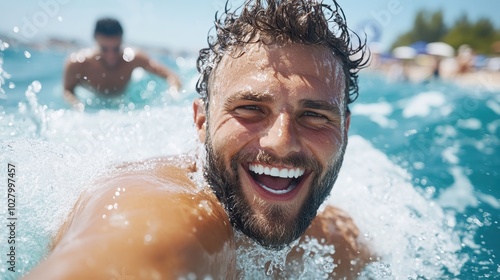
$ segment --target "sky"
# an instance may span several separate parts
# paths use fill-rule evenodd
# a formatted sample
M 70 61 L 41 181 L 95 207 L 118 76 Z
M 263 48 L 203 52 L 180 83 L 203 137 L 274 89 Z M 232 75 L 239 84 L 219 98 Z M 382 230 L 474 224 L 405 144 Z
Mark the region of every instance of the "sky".
M 168 48 L 175 51 L 185 50 L 196 51 L 206 46 L 207 34 L 213 23 L 216 11 L 223 9 L 226 0 L 98 0 L 24 0 L 22 1 L 1 1 L 0 6 L 0 33 L 6 34 L 26 42 L 34 42 L 50 37 L 69 39 L 76 39 L 88 45 L 92 45 L 92 34 L 95 22 L 98 18 L 106 16 L 115 17 L 121 21 L 125 31 L 125 42 L 134 45 L 144 45 Z M 473 21 L 483 17 L 491 19 L 496 27 L 500 29 L 500 18 L 498 14 L 500 7 L 500 0 L 417 0 L 337 0 L 345 12 L 348 24 L 355 32 L 364 31 L 381 42 L 384 48 L 388 48 L 398 35 L 410 29 L 416 12 L 421 9 L 432 11 L 441 9 L 444 13 L 446 23 L 450 25 L 461 15 L 466 14 Z M 242 0 L 232 0 L 235 8 Z

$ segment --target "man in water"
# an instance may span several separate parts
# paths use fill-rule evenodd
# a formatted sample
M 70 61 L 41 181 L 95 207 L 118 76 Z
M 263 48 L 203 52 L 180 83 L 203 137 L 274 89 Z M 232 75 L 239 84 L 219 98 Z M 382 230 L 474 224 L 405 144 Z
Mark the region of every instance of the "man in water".
M 93 53 L 87 55 L 82 51 L 77 54 L 73 54 L 67 63 L 65 68 L 64 79 L 64 97 L 72 106 L 78 110 L 82 111 L 85 106 L 76 96 L 74 90 L 77 85 L 81 85 L 89 89 L 97 94 L 101 97 L 113 97 L 123 94 L 131 77 L 132 71 L 136 68 L 141 67 L 147 71 L 166 79 L 174 90 L 180 89 L 181 85 L 179 78 L 170 70 L 156 62 L 152 60 L 146 55 L 129 48 L 122 49 L 122 42 L 123 30 L 121 25 L 117 20 L 109 18 L 105 18 L 97 21 L 94 33 L 94 38 L 98 46 L 97 50 Z
M 196 88 L 201 97 L 193 103 L 194 121 L 200 141 L 204 143 L 206 154 L 198 155 L 204 162 L 184 156 L 122 165 L 110 175 L 94 183 L 96 187 L 83 194 L 53 242 L 53 250 L 37 268 L 27 275 L 28 279 L 176 279 L 184 277 L 188 279 L 233 279 L 241 277 L 235 264 L 236 250 L 242 246 L 251 246 L 250 239 L 271 250 L 280 249 L 298 239 L 304 244 L 312 238 L 325 245 L 334 245 L 335 270 L 329 272 L 330 277 L 353 277 L 368 257 L 367 251 L 357 240 L 358 230 L 349 217 L 341 211 L 330 206 L 316 217 L 318 209 L 329 194 L 342 164 L 350 118 L 348 106 L 357 96 L 357 71 L 363 66 L 364 46 L 353 49 L 343 13 L 336 1 L 332 7 L 314 1 L 292 0 L 248 0 L 238 15 L 228 11 L 216 23 L 217 35 L 208 48 L 201 50 L 198 60 L 198 69 L 201 75 Z M 304 265 L 304 250 L 297 249 L 288 254 L 282 276 Z M 362 54 L 358 60 L 351 59 L 358 51 Z

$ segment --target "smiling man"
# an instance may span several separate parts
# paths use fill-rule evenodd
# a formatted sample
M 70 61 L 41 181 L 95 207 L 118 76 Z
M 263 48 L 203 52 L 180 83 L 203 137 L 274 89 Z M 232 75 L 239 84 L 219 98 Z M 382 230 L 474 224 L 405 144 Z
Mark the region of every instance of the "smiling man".
M 134 279 L 175 279 L 186 276 L 202 278 L 208 276 L 217 279 L 232 279 L 236 277 L 235 254 L 238 246 L 248 246 L 248 241 L 236 238 L 236 230 L 267 248 L 279 249 L 296 240 L 307 242 L 306 236 L 320 240 L 326 245 L 334 245 L 335 270 L 328 272 L 331 277 L 354 276 L 367 257 L 367 252 L 357 241 L 357 228 L 345 213 L 330 206 L 317 216 L 317 211 L 332 189 L 343 161 L 350 119 L 348 105 L 357 95 L 357 72 L 363 63 L 364 45 L 353 49 L 343 14 L 335 1 L 333 7 L 310 0 L 255 0 L 246 2 L 239 15 L 227 11 L 216 23 L 217 36 L 210 46 L 199 53 L 198 66 L 201 76 L 197 86 L 200 97 L 194 103 L 194 120 L 200 141 L 205 144 L 205 161 L 202 167 L 195 156 L 152 160 L 124 165 L 116 169 L 112 175 L 95 182 L 96 188 L 83 195 L 54 240 L 53 249 L 44 262 L 26 276 L 35 279 L 104 279 L 124 274 Z M 285 270 L 297 270 L 293 264 L 302 261 L 301 249 L 289 253 Z M 350 58 L 360 51 L 358 61 Z M 198 178 L 201 171 L 205 180 Z

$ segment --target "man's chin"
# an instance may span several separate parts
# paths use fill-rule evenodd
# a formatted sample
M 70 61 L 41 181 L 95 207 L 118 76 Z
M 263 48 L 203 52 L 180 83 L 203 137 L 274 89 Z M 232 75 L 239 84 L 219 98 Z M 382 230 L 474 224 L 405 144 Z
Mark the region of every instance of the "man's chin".
M 305 231 L 312 220 L 303 219 L 310 215 L 303 215 L 304 203 L 274 203 L 255 196 L 250 199 L 245 198 L 246 202 L 251 201 L 248 205 L 246 213 L 242 213 L 240 222 L 236 225 L 239 230 L 256 241 L 264 247 L 275 249 L 279 249 L 299 238 Z

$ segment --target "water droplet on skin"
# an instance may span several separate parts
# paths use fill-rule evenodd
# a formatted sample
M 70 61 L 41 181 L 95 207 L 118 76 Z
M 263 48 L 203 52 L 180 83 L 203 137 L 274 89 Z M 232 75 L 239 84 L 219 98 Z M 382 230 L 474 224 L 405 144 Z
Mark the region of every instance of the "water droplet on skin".
M 106 219 L 107 217 L 106 213 L 105 215 L 104 213 L 102 216 L 102 219 Z
M 108 210 L 112 210 L 113 209 L 113 205 L 109 205 L 106 207 Z
M 116 209 L 118 208 L 118 204 L 116 203 L 114 203 L 113 208 Z
M 146 245 L 150 243 L 152 240 L 152 236 L 150 234 L 146 234 L 144 237 L 144 242 Z

